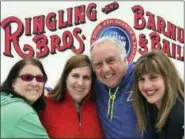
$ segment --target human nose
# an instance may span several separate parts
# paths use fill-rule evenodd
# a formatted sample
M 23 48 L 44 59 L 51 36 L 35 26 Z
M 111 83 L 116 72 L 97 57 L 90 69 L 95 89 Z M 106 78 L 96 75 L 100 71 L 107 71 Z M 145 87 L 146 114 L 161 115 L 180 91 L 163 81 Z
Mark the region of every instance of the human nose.
M 32 85 L 37 85 L 38 84 L 38 80 L 37 82 L 36 78 L 33 78 L 33 80 L 31 82 Z
M 77 84 L 81 86 L 82 84 L 83 86 L 84 82 L 82 78 L 80 78 L 77 80 Z
M 147 80 L 147 82 L 146 80 L 143 84 L 143 88 L 146 90 L 150 89 L 152 85 L 152 83 L 151 82 Z
M 108 64 L 104 63 L 103 66 L 103 68 L 102 68 L 104 72 L 106 72 L 110 70 L 110 68 Z

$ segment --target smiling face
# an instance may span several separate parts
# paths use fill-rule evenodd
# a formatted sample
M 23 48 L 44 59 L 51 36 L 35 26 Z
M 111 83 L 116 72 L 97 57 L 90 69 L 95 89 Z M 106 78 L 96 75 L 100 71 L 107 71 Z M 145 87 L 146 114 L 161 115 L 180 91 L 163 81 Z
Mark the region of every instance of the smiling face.
M 69 74 L 66 81 L 67 88 L 71 97 L 72 97 L 75 102 L 80 103 L 81 103 L 81 102 L 85 96 L 88 96 L 86 95 L 90 92 L 91 86 L 91 70 L 89 66 L 82 66 L 84 67 L 80 67 L 73 69 L 72 70 Z
M 126 66 L 125 62 L 121 58 L 118 48 L 115 44 L 110 41 L 106 41 L 96 45 L 99 45 L 94 47 L 91 52 L 92 60 L 93 67 L 96 74 L 99 80 L 103 83 L 109 87 L 114 87 L 118 85 L 121 81 L 121 80 L 124 75 L 125 70 Z
M 164 96 L 165 92 L 165 87 L 164 80 L 161 74 L 151 73 L 149 74 L 144 74 L 137 80 L 139 81 L 138 84 L 139 89 L 144 97 L 146 98 L 148 102 L 152 104 L 156 104 L 157 107 L 160 108 L 162 100 Z
M 42 95 L 43 90 L 44 86 L 44 82 L 39 82 L 35 79 L 37 78 L 32 78 L 34 79 L 30 81 L 26 81 L 22 79 L 19 77 L 17 77 L 13 83 L 13 87 L 16 92 L 20 95 L 24 97 L 26 99 L 32 104 Z M 39 67 L 38 67 L 30 64 L 26 64 L 28 65 L 25 65 L 22 69 L 19 74 L 19 76 L 23 75 L 28 74 L 35 76 L 39 75 L 43 75 Z

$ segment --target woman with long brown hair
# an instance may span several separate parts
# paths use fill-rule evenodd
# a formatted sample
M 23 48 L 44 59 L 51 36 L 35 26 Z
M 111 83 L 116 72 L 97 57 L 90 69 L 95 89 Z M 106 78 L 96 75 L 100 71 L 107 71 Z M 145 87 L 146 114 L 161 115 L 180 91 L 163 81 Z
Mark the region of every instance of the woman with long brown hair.
M 134 108 L 136 112 L 138 123 L 138 129 L 140 132 L 144 132 L 147 126 L 150 125 L 152 126 L 152 130 L 155 134 L 154 133 L 154 137 L 170 138 L 182 138 L 184 134 L 183 126 L 184 122 L 184 81 L 180 78 L 176 69 L 172 62 L 162 51 L 153 51 L 141 56 L 137 61 L 135 69 L 134 82 L 134 90 L 133 88 L 134 96 Z
M 41 120 L 48 133 L 51 138 L 103 138 L 103 135 L 96 110 L 96 105 L 94 99 L 95 94 L 93 90 L 93 86 L 95 77 L 93 72 L 89 58 L 85 55 L 75 55 L 68 60 L 58 81 L 58 82 L 54 88 L 49 94 L 49 96 L 46 100 L 46 107 L 40 115 Z

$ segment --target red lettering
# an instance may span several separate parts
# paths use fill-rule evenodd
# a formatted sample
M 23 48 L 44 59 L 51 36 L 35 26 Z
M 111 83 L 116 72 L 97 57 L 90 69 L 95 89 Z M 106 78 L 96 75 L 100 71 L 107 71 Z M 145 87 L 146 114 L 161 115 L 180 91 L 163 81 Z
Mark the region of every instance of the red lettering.
M 146 53 L 147 51 L 148 53 L 148 47 L 147 46 L 148 40 L 147 40 L 145 35 L 144 34 L 140 34 L 139 37 L 139 43 L 140 49 L 139 47 L 138 52 L 142 55 Z
M 25 18 L 25 25 L 26 23 L 25 30 L 25 35 L 27 36 L 31 36 L 31 18 Z
M 162 49 L 165 54 L 166 52 L 168 56 L 171 56 L 169 44 L 169 41 L 168 41 L 164 39 L 163 40 L 163 48 Z
M 81 35 L 82 30 L 80 28 L 76 28 L 73 30 L 73 34 L 75 38 L 76 38 L 79 43 L 79 48 L 78 49 L 73 46 L 72 49 L 72 51 L 75 53 L 79 53 L 77 54 L 84 52 L 85 47 L 84 49 L 85 46 L 83 41 L 79 35 L 80 33 Z M 85 39 L 85 38 L 84 37 L 84 39 Z
M 156 31 L 156 27 L 154 17 L 155 17 L 154 14 L 153 14 L 149 12 L 147 12 L 146 15 L 149 16 L 147 24 L 147 28 L 152 30 L 155 31 Z
M 39 16 L 37 16 L 33 17 L 33 34 L 38 35 L 44 33 L 45 33 L 45 27 L 44 29 L 45 21 L 44 23 L 45 16 L 43 15 Z
M 92 21 L 96 21 L 97 20 L 97 16 L 96 5 L 95 3 L 92 3 L 88 5 L 86 13 L 89 20 Z
M 184 29 L 183 28 L 177 27 L 177 32 L 178 32 L 177 36 L 177 40 L 181 43 L 184 43 Z
M 33 38 L 33 40 L 36 44 L 36 48 L 40 51 L 38 52 L 36 52 L 36 56 L 39 58 L 45 57 L 45 56 L 49 54 L 48 41 L 47 37 L 45 35 L 41 34 L 36 36 Z
M 153 32 L 149 34 L 149 35 L 151 39 L 151 46 L 152 50 L 157 50 L 155 49 L 160 50 L 161 49 L 160 38 L 160 37 L 157 32 Z
M 56 29 L 56 21 L 55 17 L 56 19 L 56 14 L 52 12 L 53 13 L 49 13 L 46 18 L 46 27 L 51 31 L 55 31 Z
M 79 5 L 81 6 L 74 7 L 75 15 L 74 20 L 74 24 L 77 25 L 81 23 L 85 23 L 85 5 Z
M 132 11 L 134 12 L 134 28 L 139 30 L 144 29 L 145 25 L 146 27 L 146 22 L 143 16 L 144 14 L 144 9 L 139 5 L 135 5 L 137 6 L 132 7 Z
M 20 47 L 18 42 L 20 37 L 23 33 L 24 32 L 24 28 L 23 24 L 20 19 L 12 16 L 13 17 L 9 17 L 3 20 L 1 23 L 2 28 L 5 30 L 5 52 L 3 54 L 10 57 L 14 57 L 13 56 L 11 52 L 11 43 L 13 43 L 13 47 L 14 47 L 16 52 L 19 56 L 23 58 L 24 57 L 28 57 L 33 56 L 33 48 L 29 45 L 24 45 L 23 49 L 24 51 L 28 51 L 28 53 L 27 54 L 22 51 Z M 15 32 L 13 34 L 11 30 L 11 25 L 12 23 L 16 23 L 17 24 L 17 28 Z

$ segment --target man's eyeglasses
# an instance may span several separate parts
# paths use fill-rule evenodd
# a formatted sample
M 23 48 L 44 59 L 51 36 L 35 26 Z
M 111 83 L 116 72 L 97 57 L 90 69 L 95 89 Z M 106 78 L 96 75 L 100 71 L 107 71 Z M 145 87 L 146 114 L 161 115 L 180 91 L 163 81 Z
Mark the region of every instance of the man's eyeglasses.
M 35 78 L 37 82 L 45 82 L 45 77 L 42 75 L 37 75 L 35 76 L 31 74 L 25 74 L 18 76 L 20 78 L 24 81 L 28 81 L 27 82 L 31 81 Z

